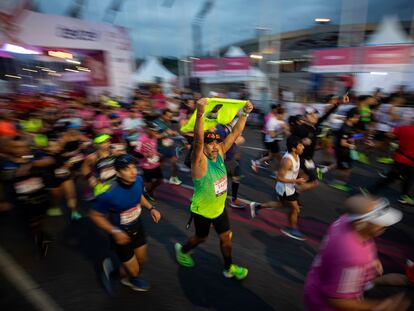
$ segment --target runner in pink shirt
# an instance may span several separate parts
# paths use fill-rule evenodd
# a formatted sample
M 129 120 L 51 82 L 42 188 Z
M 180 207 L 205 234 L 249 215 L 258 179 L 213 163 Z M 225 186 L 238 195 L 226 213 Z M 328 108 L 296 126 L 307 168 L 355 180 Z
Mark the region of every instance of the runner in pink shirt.
M 163 177 L 160 165 L 160 156 L 157 149 L 158 141 L 157 143 L 158 132 L 160 129 L 154 123 L 150 123 L 147 128 L 147 132 L 140 136 L 136 146 L 135 151 L 139 153 L 142 157 L 140 160 L 140 165 L 143 170 L 143 177 L 146 191 L 146 195 L 149 200 L 154 201 L 153 193 L 156 187 L 157 187 L 162 183 Z
M 355 196 L 345 201 L 347 214 L 343 215 L 331 225 L 322 243 L 321 248 L 306 279 L 304 291 L 304 302 L 306 310 L 311 311 L 358 310 L 406 310 L 410 302 L 402 295 L 395 295 L 383 300 L 373 299 L 363 299 L 364 289 L 378 276 L 382 274 L 382 266 L 377 256 L 376 246 L 373 238 L 383 233 L 385 228 L 394 224 L 401 220 L 403 214 L 398 210 L 389 207 L 389 202 L 384 199 L 375 200 L 369 197 Z

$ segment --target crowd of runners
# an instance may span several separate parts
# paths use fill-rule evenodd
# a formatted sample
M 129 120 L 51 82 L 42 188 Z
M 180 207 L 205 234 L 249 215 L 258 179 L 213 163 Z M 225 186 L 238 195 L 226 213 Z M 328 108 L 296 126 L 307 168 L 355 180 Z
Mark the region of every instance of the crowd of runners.
M 247 203 L 239 198 L 239 186 L 243 181 L 240 162 L 241 156 L 239 147 L 246 142 L 242 134 L 253 108 L 252 102 L 244 98 L 234 102 L 243 103 L 224 125 L 219 116 L 232 101 L 228 100 L 207 111 L 209 100 L 188 90 L 175 90 L 170 97 L 164 96 L 159 88 L 155 87 L 151 91 L 137 90 L 131 100 L 124 104 L 104 95 L 93 103 L 80 96 L 18 95 L 0 99 L 0 210 L 4 213 L 14 208 L 25 221 L 38 252 L 45 257 L 52 240 L 42 228 L 46 217 L 66 215 L 68 222 L 75 222 L 84 217 L 90 217 L 94 224 L 108 234 L 114 252 L 122 264 L 116 273 L 123 284 L 137 291 L 146 291 L 151 287 L 140 275 L 140 266 L 145 261 L 147 250 L 146 233 L 140 218 L 141 213 L 149 212 L 155 224 L 163 218 L 154 204 L 157 200 L 157 187 L 165 182 L 178 186 L 182 183 L 176 172 L 191 175 L 194 186 L 189 225 L 194 224 L 195 234 L 186 241 L 175 244 L 176 260 L 181 266 L 190 267 L 196 265 L 190 252 L 207 239 L 212 226 L 218 235 L 224 263 L 223 276 L 243 280 L 248 274 L 248 268 L 237 265 L 232 261 L 232 233 L 226 209 L 227 192 L 231 194 L 229 207 L 245 210 L 252 218 L 260 217 L 260 209 L 287 207 L 289 226 L 280 230 L 285 236 L 298 240 L 307 240 L 298 225 L 302 204 L 299 195 L 305 191 L 316 191 L 322 181 L 341 191 L 349 192 L 350 198 L 345 204 L 346 213 L 330 228 L 321 250 L 308 276 L 305 287 L 305 305 L 310 310 L 405 310 L 410 302 L 402 295 L 391 296 L 388 300 L 361 300 L 366 285 L 383 282 L 398 285 L 406 285 L 414 281 L 403 275 L 384 280 L 375 280 L 383 272 L 372 238 L 382 233 L 384 228 L 399 222 L 403 213 L 390 207 L 388 200 L 376 198 L 384 187 L 397 179 L 402 185 L 398 202 L 408 207 L 414 205 L 411 189 L 414 165 L 414 115 L 402 116 L 400 108 L 404 103 L 404 96 L 398 93 L 385 97 L 365 95 L 350 99 L 347 94 L 340 97 L 332 95 L 327 100 L 324 111 L 318 111 L 309 104 L 301 114 L 287 115 L 289 103 L 272 105 L 264 120 L 262 139 L 266 152 L 251 160 L 252 171 L 267 170 L 275 181 L 276 201 Z M 357 187 L 349 183 L 354 161 L 366 166 L 377 161 L 390 167 L 378 173 L 378 182 L 367 187 Z M 103 263 L 104 281 L 112 282 L 116 270 L 108 257 Z M 333 116 L 340 122 L 339 128 L 333 128 L 331 121 Z M 193 124 L 192 131 L 182 130 L 187 124 Z

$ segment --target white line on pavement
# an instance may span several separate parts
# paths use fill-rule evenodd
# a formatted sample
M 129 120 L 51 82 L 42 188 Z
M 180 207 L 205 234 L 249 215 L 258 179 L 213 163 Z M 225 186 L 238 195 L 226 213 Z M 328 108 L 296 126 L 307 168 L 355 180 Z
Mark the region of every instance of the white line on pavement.
M 23 268 L 19 266 L 7 252 L 0 246 L 0 271 L 9 281 L 34 307 L 40 311 L 64 311 L 46 292 L 41 289 L 39 284 L 38 284 L 25 272 Z
M 243 145 L 238 147 L 248 149 L 262 151 L 266 151 L 266 149 L 256 147 L 244 146 Z

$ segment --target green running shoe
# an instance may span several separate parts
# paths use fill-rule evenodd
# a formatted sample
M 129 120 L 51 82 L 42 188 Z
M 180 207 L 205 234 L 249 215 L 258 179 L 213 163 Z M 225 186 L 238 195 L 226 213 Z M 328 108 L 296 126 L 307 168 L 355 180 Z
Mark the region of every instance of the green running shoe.
M 248 269 L 243 267 L 232 264 L 228 270 L 223 270 L 223 275 L 227 278 L 231 278 L 235 277 L 237 280 L 241 280 L 247 277 L 248 273 Z
M 407 195 L 404 195 L 400 196 L 400 197 L 398 201 L 399 202 L 402 204 L 410 205 L 414 205 L 414 201 L 413 198 L 412 198 Z
M 78 211 L 74 210 L 72 210 L 71 215 L 71 219 L 74 220 L 78 220 L 82 218 L 83 217 Z
M 358 153 L 358 161 L 364 164 L 370 164 L 370 162 L 367 155 L 363 153 L 359 152 Z
M 331 183 L 330 186 L 336 189 L 346 192 L 350 192 L 351 190 L 351 188 L 345 184 L 343 183 L 333 182 L 335 183 Z
M 190 254 L 184 253 L 182 251 L 182 246 L 180 243 L 176 243 L 175 245 L 176 259 L 179 264 L 184 267 L 190 267 L 190 268 L 195 266 L 194 260 L 192 258 Z
M 60 208 L 58 207 L 52 207 L 48 209 L 46 213 L 48 214 L 46 215 L 53 217 L 62 216 L 63 214 Z
M 362 195 L 366 197 L 369 197 L 370 195 L 370 193 L 367 188 L 363 187 L 359 187 L 359 189 Z
M 388 157 L 379 157 L 377 160 L 378 163 L 385 164 L 393 164 L 394 162 L 394 160 L 392 158 Z

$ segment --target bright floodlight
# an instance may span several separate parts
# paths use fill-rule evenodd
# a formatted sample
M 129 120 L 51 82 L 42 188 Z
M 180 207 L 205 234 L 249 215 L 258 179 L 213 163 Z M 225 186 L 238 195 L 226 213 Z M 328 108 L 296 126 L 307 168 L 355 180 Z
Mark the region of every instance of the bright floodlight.
M 263 59 L 263 56 L 258 54 L 252 54 L 251 53 L 250 58 L 255 59 Z
M 328 23 L 332 20 L 331 19 L 327 18 L 316 18 L 313 20 L 317 23 L 322 24 Z

